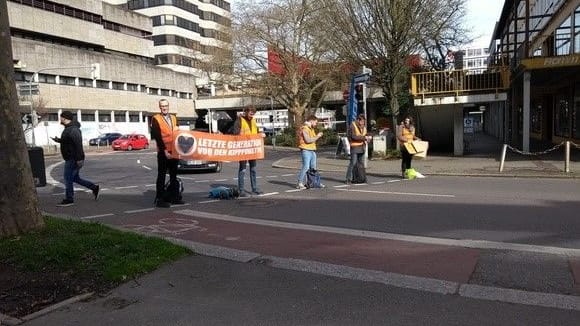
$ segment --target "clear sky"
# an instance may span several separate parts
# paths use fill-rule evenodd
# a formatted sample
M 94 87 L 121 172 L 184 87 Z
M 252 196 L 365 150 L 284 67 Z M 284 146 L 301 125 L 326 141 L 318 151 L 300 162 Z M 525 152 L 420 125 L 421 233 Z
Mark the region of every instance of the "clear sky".
M 496 21 L 498 21 L 504 4 L 504 0 L 467 0 L 467 5 L 466 26 L 473 30 L 472 37 L 476 38 L 474 45 L 487 47 L 489 45 Z

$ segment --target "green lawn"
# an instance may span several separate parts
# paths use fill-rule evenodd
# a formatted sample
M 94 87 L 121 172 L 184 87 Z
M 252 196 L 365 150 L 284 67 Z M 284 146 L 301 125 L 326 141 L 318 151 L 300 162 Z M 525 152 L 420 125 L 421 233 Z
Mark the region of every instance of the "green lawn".
M 16 270 L 35 272 L 46 271 L 76 275 L 92 278 L 98 283 L 103 282 L 119 283 L 127 279 L 131 279 L 154 270 L 163 264 L 191 254 L 190 250 L 157 238 L 147 237 L 128 232 L 118 231 L 97 223 L 89 223 L 46 217 L 46 226 L 43 230 L 12 238 L 0 239 L 0 263 L 12 266 Z

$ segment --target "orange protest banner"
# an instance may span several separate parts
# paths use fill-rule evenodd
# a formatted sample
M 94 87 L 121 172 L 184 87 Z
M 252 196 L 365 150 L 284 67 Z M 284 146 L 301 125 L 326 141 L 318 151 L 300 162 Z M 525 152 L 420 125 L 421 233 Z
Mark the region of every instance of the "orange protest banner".
M 264 159 L 264 144 L 262 135 L 233 135 L 217 134 L 195 131 L 177 131 L 174 136 L 174 154 L 172 158 L 197 160 L 220 161 L 234 161 Z

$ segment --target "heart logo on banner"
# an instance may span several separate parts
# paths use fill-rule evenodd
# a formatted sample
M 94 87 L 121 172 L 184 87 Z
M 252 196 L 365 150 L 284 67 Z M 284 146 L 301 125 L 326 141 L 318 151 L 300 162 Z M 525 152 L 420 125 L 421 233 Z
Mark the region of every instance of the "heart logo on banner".
M 195 142 L 195 140 L 193 137 L 186 135 L 180 135 L 177 139 L 177 144 L 180 154 L 185 155 L 190 155 L 193 150 Z

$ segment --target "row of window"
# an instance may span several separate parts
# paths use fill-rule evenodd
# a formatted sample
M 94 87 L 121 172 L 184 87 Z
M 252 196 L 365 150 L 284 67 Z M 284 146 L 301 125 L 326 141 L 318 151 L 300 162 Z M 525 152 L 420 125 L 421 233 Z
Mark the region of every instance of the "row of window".
M 212 29 L 201 28 L 198 23 L 193 22 L 178 16 L 172 15 L 161 15 L 157 16 L 152 16 L 153 27 L 170 25 L 179 27 L 199 34 L 203 37 L 209 38 L 213 38 L 225 42 L 231 42 L 231 36 L 226 33 Z
M 104 20 L 103 25 L 105 29 L 111 30 L 125 34 L 127 34 L 138 37 L 145 37 L 150 36 L 153 34 L 152 33 L 142 30 L 131 27 L 117 23 Z
M 99 24 L 101 24 L 102 20 L 102 16 L 76 8 L 61 4 L 46 0 L 9 0 L 9 1 L 17 3 L 24 5 L 30 6 L 55 13 L 64 15 Z
M 162 55 L 155 55 L 155 64 L 158 65 L 171 64 L 184 66 L 194 68 L 200 68 L 199 61 L 190 57 L 188 57 L 176 54 L 166 54 Z
M 194 14 L 201 18 L 201 19 L 213 21 L 225 26 L 231 26 L 231 21 L 230 19 L 211 12 L 206 12 L 199 9 L 198 6 L 185 0 L 132 0 L 127 3 L 127 8 L 131 10 L 135 10 L 160 6 L 173 6 Z M 219 7 L 229 12 L 230 10 L 230 6 L 228 2 L 221 0 L 213 0 L 208 2 Z
M 114 120 L 111 119 L 111 113 L 99 113 L 98 118 L 99 122 L 134 122 L 138 123 L 141 122 L 138 114 L 130 113 L 128 121 L 125 113 L 114 113 Z M 97 120 L 94 113 L 81 113 L 81 122 L 96 122 Z M 42 121 L 59 121 L 58 113 L 47 113 L 42 115 Z M 23 118 L 26 114 L 22 113 Z
M 142 92 L 151 95 L 172 96 L 184 99 L 192 99 L 194 94 L 187 92 L 179 92 L 167 89 L 148 87 L 139 84 L 119 82 L 103 80 L 98 80 L 94 81 L 91 79 L 77 77 L 46 74 L 38 74 L 38 82 L 42 83 L 64 85 L 86 87 L 94 87 L 104 89 L 123 90 L 135 92 Z M 26 73 L 18 70 L 15 74 L 15 81 L 22 83 L 28 83 L 32 77 L 32 73 Z M 26 95 L 30 92 L 27 88 L 22 95 Z
M 174 45 L 183 47 L 192 50 L 201 52 L 203 54 L 213 55 L 220 52 L 225 50 L 221 48 L 207 45 L 203 45 L 198 41 L 192 40 L 181 36 L 170 34 L 164 34 L 160 35 L 156 35 L 152 37 L 155 46 L 170 45 Z

